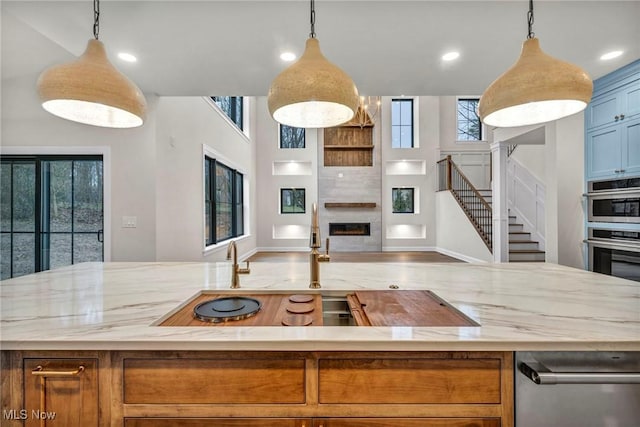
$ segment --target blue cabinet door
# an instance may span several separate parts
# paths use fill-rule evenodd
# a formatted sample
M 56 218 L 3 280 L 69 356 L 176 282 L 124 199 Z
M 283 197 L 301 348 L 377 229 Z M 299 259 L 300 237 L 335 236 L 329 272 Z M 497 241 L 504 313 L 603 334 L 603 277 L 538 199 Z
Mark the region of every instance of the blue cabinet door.
M 620 127 L 616 125 L 587 133 L 587 175 L 588 179 L 615 176 L 621 174 L 622 164 L 622 133 Z
M 640 117 L 621 124 L 621 142 L 623 149 L 623 165 L 622 169 L 625 176 L 638 176 L 640 173 Z
M 613 90 L 602 95 L 593 98 L 585 112 L 586 129 L 593 129 L 601 126 L 615 123 L 616 121 L 615 116 L 619 117 L 620 111 L 619 98 L 618 93 Z
M 624 90 L 620 92 L 621 109 L 624 115 L 624 119 L 630 119 L 640 115 L 640 77 L 624 88 Z

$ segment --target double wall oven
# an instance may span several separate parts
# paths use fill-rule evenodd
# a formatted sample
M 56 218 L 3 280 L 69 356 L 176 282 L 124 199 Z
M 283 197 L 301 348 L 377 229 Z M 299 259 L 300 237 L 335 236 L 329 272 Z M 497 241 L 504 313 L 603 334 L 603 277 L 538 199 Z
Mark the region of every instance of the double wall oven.
M 589 222 L 587 232 L 588 256 L 589 270 L 636 281 L 640 281 L 640 178 L 629 178 L 605 181 L 593 181 L 588 184 L 587 202 L 588 218 Z

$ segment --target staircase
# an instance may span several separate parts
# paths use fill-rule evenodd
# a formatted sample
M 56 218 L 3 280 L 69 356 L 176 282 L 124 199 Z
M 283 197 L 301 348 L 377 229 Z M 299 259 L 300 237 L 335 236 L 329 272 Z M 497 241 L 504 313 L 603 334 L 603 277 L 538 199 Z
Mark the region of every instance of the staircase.
M 450 155 L 438 162 L 438 187 L 439 191 L 447 190 L 451 192 L 478 232 L 490 251 L 492 251 L 492 195 L 490 189 L 476 189 L 451 159 Z M 518 222 L 518 218 L 509 212 L 509 262 L 545 262 L 545 252 L 539 249 L 539 242 L 531 240 L 531 233 L 524 231 L 524 225 Z
M 523 231 L 523 224 L 518 222 L 517 216 L 509 214 L 509 262 L 545 262 L 545 252 L 539 249 L 539 242 L 531 240 L 531 233 Z
M 523 224 L 519 222 L 516 215 L 512 215 L 509 210 L 509 262 L 545 262 L 545 252 L 539 249 L 539 242 L 535 241 L 531 239 L 531 233 L 525 232 Z M 489 189 L 477 190 L 487 202 L 490 206 L 492 203 L 492 197 L 490 188 Z M 473 216 L 473 209 L 468 209 Z

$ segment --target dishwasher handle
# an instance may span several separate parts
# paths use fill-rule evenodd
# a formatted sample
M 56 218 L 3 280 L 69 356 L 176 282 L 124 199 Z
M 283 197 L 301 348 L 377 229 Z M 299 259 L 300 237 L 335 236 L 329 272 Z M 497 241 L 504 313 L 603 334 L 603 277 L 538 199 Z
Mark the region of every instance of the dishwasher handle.
M 541 363 L 521 362 L 518 369 L 528 378 L 536 384 L 543 385 L 568 384 L 640 384 L 640 372 L 553 372 Z

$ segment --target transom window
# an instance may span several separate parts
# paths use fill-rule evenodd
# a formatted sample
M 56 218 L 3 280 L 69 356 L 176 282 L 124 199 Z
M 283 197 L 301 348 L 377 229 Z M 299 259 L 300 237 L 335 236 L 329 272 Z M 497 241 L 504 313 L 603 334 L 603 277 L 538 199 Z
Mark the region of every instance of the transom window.
M 284 149 L 289 148 L 305 148 L 305 129 L 303 128 L 292 127 L 284 125 L 279 125 L 280 133 L 280 148 Z
M 205 241 L 207 246 L 221 242 L 244 234 L 243 201 L 243 174 L 205 155 Z
M 483 127 L 477 112 L 479 98 L 457 98 L 457 141 L 483 141 Z
M 393 99 L 392 102 L 391 122 L 392 134 L 392 148 L 414 148 L 413 133 L 413 99 Z
M 211 98 L 218 106 L 231 120 L 239 129 L 243 130 L 243 96 L 212 96 Z

